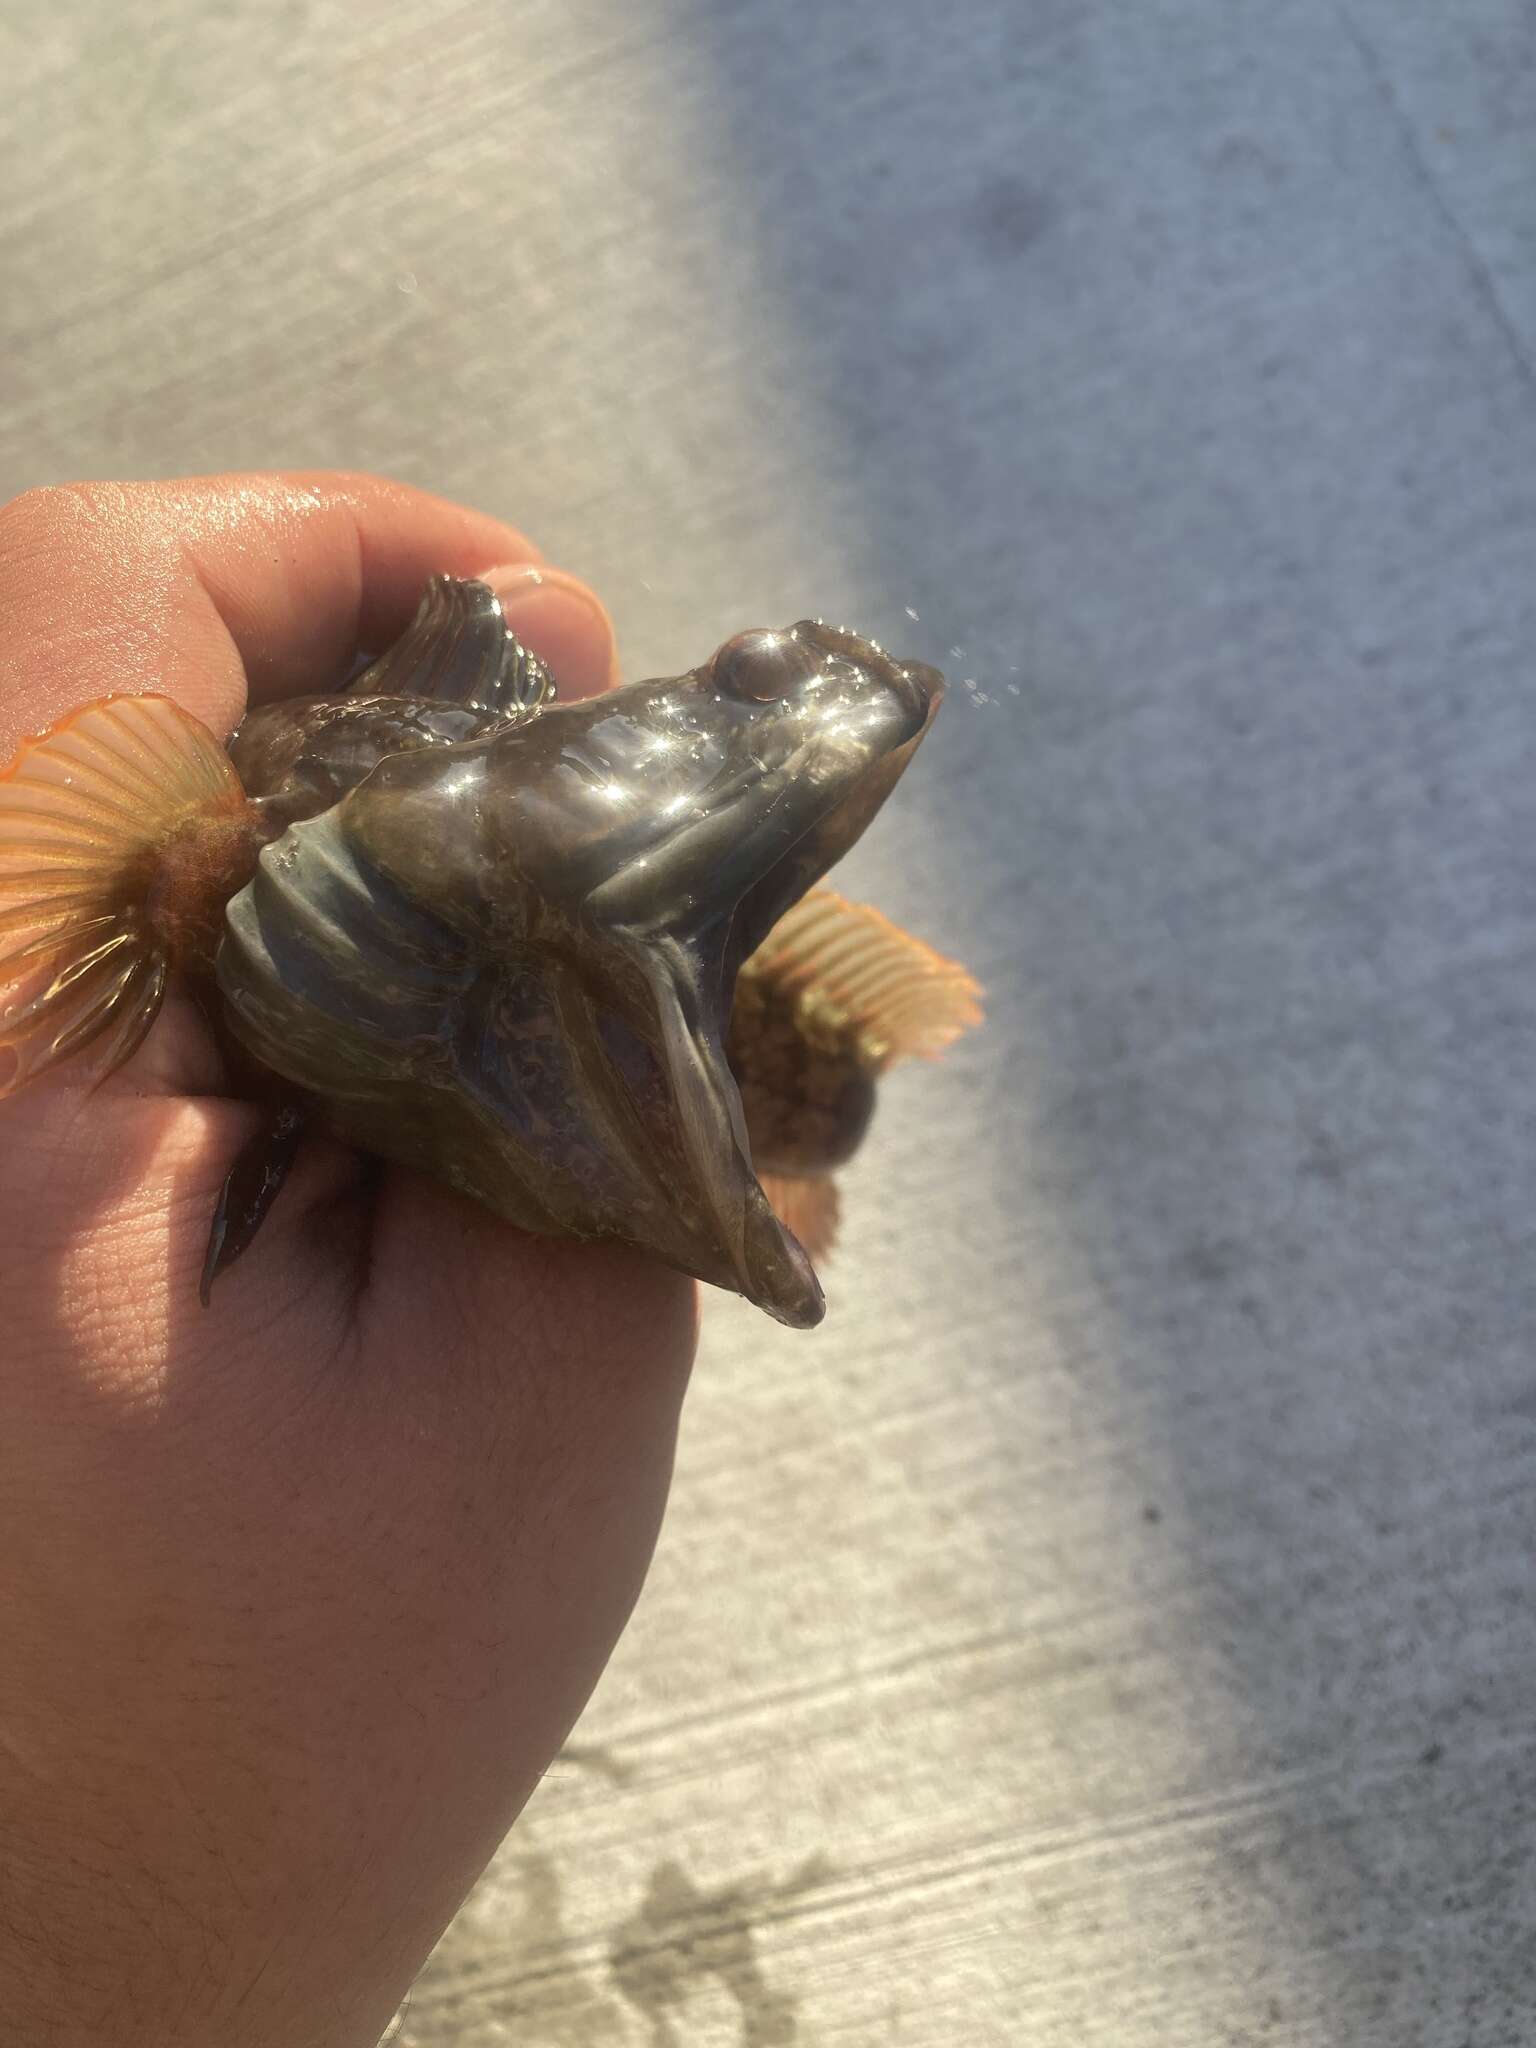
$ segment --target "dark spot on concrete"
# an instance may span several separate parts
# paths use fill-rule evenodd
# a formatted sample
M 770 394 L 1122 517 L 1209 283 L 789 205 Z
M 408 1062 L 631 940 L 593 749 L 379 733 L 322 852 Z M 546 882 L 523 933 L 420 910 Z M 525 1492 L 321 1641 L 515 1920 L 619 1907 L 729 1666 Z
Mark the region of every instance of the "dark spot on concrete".
M 1156 1504 L 1148 1504 L 1143 1507 L 1142 1516 L 1145 1523 L 1152 1526 L 1158 1526 L 1162 1520 L 1162 1511 Z
M 1050 198 L 1021 179 L 1009 176 L 994 180 L 981 190 L 975 202 L 973 217 L 976 236 L 983 250 L 996 260 L 1007 261 L 1023 255 L 1044 233 L 1054 217 L 1055 207 Z
M 578 1959 L 564 1918 L 560 1875 L 552 1856 L 536 1850 L 518 1857 L 515 1866 L 521 1889 L 520 1910 L 503 1944 L 493 1945 L 462 1916 L 453 1923 L 423 1973 L 391 2037 L 402 2048 L 424 2048 L 464 2032 L 480 2038 L 476 2020 L 515 2022 L 519 2048 L 621 2048 L 633 2032 L 624 2008 Z
M 1350 1160 L 1341 1146 L 1328 1132 L 1319 1130 L 1312 1135 L 1308 1148 L 1299 1161 L 1296 1169 L 1298 1177 L 1316 1179 L 1335 1186 L 1342 1183 L 1347 1176 Z
M 1250 137 L 1242 135 L 1226 137 L 1216 149 L 1211 159 L 1211 168 L 1215 175 L 1226 180 L 1246 181 L 1257 185 L 1272 186 L 1279 183 L 1284 173 L 1282 165 L 1270 151 Z
M 1439 1763 L 1444 1755 L 1444 1745 L 1438 1740 L 1428 1745 L 1420 1755 L 1419 1761 L 1422 1766 L 1431 1767 Z
M 1174 1261 L 1174 1269 L 1180 1275 L 1204 1287 L 1219 1286 L 1230 1280 L 1245 1264 L 1245 1252 L 1237 1240 L 1225 1237 L 1201 1238 L 1185 1248 Z
M 615 1986 L 650 2025 L 652 2048 L 681 2048 L 685 2037 L 674 2023 L 699 1981 L 713 1977 L 736 2001 L 742 2016 L 741 2048 L 792 2048 L 808 2039 L 799 2029 L 798 2000 L 768 1986 L 755 1947 L 757 1925 L 795 1895 L 826 1880 L 830 1869 L 820 1857 L 811 1859 L 782 1884 L 766 1884 L 757 1876 L 710 1893 L 697 1888 L 678 1864 L 669 1861 L 656 1866 L 639 1913 L 614 1931 L 609 1950 L 610 1973 Z
M 557 1763 L 571 1764 L 587 1770 L 617 1786 L 624 1786 L 633 1782 L 635 1775 L 634 1768 L 620 1759 L 610 1750 L 603 1745 L 580 1743 L 568 1743 L 558 1752 Z
M 944 378 L 967 345 L 964 338 L 947 327 L 942 330 L 901 330 L 891 337 L 891 350 L 894 361 L 908 377 L 927 383 Z
M 1246 1292 L 1238 1298 L 1237 1309 L 1267 1344 L 1272 1341 L 1271 1327 L 1268 1309 L 1260 1297 L 1250 1292 Z

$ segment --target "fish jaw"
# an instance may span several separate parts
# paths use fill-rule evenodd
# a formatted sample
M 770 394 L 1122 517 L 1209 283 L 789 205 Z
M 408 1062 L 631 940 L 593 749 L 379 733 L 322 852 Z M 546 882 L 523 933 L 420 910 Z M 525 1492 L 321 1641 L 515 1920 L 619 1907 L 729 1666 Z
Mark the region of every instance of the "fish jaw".
M 677 1105 L 679 1134 L 718 1244 L 733 1270 L 735 1290 L 782 1323 L 795 1328 L 813 1328 L 825 1315 L 825 1298 L 807 1251 L 777 1217 L 754 1171 L 739 1093 L 724 1054 L 719 1018 L 687 950 L 665 943 L 648 949 L 644 968 L 652 991 L 667 1071 Z

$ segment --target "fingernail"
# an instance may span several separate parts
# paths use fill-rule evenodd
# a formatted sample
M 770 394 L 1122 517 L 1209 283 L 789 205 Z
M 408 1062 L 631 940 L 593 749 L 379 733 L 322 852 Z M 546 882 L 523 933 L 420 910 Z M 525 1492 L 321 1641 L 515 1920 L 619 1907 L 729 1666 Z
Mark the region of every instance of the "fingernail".
M 580 699 L 604 690 L 617 680 L 616 640 L 611 619 L 595 593 L 578 578 L 548 566 L 523 563 L 488 570 L 482 578 L 500 598 L 509 623 L 520 639 L 546 662 L 554 674 L 562 700 Z

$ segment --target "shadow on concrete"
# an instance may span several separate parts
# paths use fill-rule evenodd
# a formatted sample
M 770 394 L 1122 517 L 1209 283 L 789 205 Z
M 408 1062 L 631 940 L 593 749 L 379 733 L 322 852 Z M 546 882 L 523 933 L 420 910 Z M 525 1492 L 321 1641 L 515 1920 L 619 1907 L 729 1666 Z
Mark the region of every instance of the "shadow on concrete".
M 1399 117 L 1334 10 L 1033 0 L 831 10 L 796 0 L 694 15 L 718 93 L 710 175 L 729 182 L 775 320 L 763 357 L 789 359 L 817 455 L 816 518 L 847 536 L 832 603 L 868 629 L 967 678 L 902 801 L 909 817 L 880 874 L 882 901 L 960 951 L 989 985 L 991 1030 L 955 1058 L 922 1139 L 892 1141 L 890 1171 L 923 1174 L 934 1126 L 973 1133 L 972 1215 L 945 1274 L 991 1334 L 984 1370 L 1008 1387 L 1019 1316 L 1052 1318 L 1055 1351 L 1131 1503 L 1115 1571 L 1177 1591 L 1188 1742 L 1159 1789 L 1252 1800 L 1263 1826 L 1218 1852 L 1219 1877 L 1274 1934 L 1242 2019 L 1276 2024 L 1310 1977 L 1320 2043 L 1474 2038 L 1522 1996 L 1517 1925 L 1532 1903 L 1536 1807 L 1517 1776 L 1536 1652 L 1523 1593 L 1536 1532 L 1533 1307 L 1532 835 L 1516 829 L 1532 767 L 1536 405 Z

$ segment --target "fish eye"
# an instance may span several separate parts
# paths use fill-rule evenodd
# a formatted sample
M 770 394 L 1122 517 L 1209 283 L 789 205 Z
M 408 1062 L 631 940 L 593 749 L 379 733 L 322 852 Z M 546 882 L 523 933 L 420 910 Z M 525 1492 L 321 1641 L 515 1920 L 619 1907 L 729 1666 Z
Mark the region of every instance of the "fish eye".
M 765 702 L 781 699 L 821 670 L 824 658 L 821 650 L 808 646 L 794 634 L 764 629 L 742 631 L 721 645 L 711 660 L 711 677 L 719 689 L 739 699 Z

